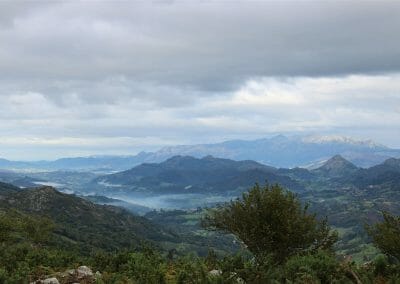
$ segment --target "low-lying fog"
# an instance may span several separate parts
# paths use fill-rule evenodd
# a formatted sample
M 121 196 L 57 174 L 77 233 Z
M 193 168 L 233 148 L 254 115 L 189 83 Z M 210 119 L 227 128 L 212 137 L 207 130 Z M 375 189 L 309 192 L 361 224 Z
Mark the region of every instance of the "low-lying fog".
M 114 199 L 120 200 L 121 202 L 98 200 L 100 201 L 93 201 L 104 204 L 117 205 L 133 210 L 131 205 L 135 206 L 137 205 L 145 207 L 151 210 L 154 209 L 194 209 L 200 207 L 208 207 L 213 206 L 219 203 L 225 202 L 237 197 L 232 195 L 217 195 L 193 193 L 171 194 L 149 195 L 138 193 L 129 193 L 118 191 L 113 192 L 93 189 L 89 192 L 83 192 L 78 188 L 55 182 L 49 181 L 41 182 L 35 182 L 35 184 L 52 186 L 56 188 L 60 191 L 69 194 L 75 194 L 83 196 L 103 196 Z
M 231 196 L 222 196 L 199 194 L 164 194 L 166 195 L 150 196 L 128 195 L 115 195 L 110 197 L 122 200 L 126 202 L 148 207 L 152 209 L 191 209 L 199 207 L 204 207 L 214 205 L 218 203 L 225 202 L 235 197 Z

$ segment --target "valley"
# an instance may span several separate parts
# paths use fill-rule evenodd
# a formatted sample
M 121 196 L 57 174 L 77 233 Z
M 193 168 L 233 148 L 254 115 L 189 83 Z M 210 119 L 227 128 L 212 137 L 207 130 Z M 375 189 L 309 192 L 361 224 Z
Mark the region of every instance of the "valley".
M 105 174 L 90 171 L 62 170 L 31 173 L 27 172 L 3 171 L 0 177 L 3 182 L 7 182 L 21 188 L 44 186 L 53 186 L 59 191 L 81 197 L 100 206 L 114 206 L 125 209 L 130 213 L 152 222 L 173 232 L 172 236 L 162 241 L 165 247 L 180 243 L 181 252 L 194 250 L 202 254 L 206 253 L 206 249 L 200 249 L 202 243 L 210 243 L 218 251 L 238 250 L 238 245 L 230 245 L 231 241 L 219 235 L 215 237 L 201 228 L 200 221 L 206 209 L 214 207 L 239 197 L 256 183 L 280 184 L 285 188 L 297 194 L 302 201 L 310 204 L 310 209 L 319 216 L 326 216 L 330 225 L 338 231 L 340 237 L 335 249 L 342 255 L 352 255 L 355 260 L 360 262 L 372 259 L 378 252 L 370 245 L 371 241 L 365 233 L 364 225 L 380 221 L 381 211 L 385 210 L 394 214 L 400 214 L 400 159 L 390 158 L 382 163 L 366 168 L 360 168 L 344 158 L 340 155 L 336 155 L 312 169 L 300 168 L 277 168 L 249 160 L 239 161 L 217 158 L 208 155 L 202 158 L 187 156 L 175 156 L 159 163 L 145 163 L 120 172 Z M 30 189 L 22 191 L 29 193 Z M 151 239 L 147 235 L 144 239 Z M 184 240 L 179 238 L 184 235 Z

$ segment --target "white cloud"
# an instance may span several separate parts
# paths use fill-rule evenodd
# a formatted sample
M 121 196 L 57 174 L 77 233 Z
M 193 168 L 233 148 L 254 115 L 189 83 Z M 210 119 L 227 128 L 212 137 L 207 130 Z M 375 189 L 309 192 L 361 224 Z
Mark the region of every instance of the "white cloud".
M 110 153 L 132 154 L 141 150 L 152 149 L 168 144 L 218 141 L 229 138 L 261 137 L 270 133 L 309 132 L 358 134 L 356 136 L 371 136 L 379 142 L 397 146 L 400 136 L 398 129 L 400 97 L 400 74 L 389 74 L 379 76 L 363 75 L 340 77 L 300 78 L 262 78 L 250 80 L 236 91 L 220 93 L 216 93 L 212 96 L 197 96 L 180 106 L 148 102 L 139 98 L 125 98 L 109 103 L 104 101 L 96 102 L 82 100 L 78 95 L 70 94 L 64 103 L 60 104 L 45 95 L 33 92 L 2 94 L 2 103 L 0 107 L 0 131 L 4 137 L 0 143 L 0 148 L 5 154 L 12 148 L 36 147 L 43 148 L 47 147 L 64 149 L 56 155 L 62 156 L 79 147 L 87 154 Z M 170 94 L 184 93 L 184 90 L 160 87 L 167 99 Z M 126 92 L 124 88 L 114 88 L 115 95 Z M 392 135 L 381 135 L 382 128 Z M 101 84 L 106 90 L 108 82 Z
M 231 102 L 233 105 L 244 106 L 248 105 L 255 107 L 273 106 L 294 105 L 299 105 L 304 103 L 304 99 L 302 95 L 288 85 L 286 89 L 282 88 L 280 85 L 276 85 L 276 82 L 269 80 L 252 80 L 247 82 L 245 86 L 235 93 Z

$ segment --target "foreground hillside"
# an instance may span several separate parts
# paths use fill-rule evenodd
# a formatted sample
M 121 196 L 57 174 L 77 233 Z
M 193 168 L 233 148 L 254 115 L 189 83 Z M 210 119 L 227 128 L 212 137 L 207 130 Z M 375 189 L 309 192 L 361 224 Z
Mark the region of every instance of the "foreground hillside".
M 54 232 L 55 236 L 54 241 L 59 244 L 73 248 L 79 247 L 82 252 L 89 254 L 94 250 L 114 251 L 123 249 L 134 248 L 146 242 L 165 250 L 174 249 L 180 253 L 192 251 L 203 255 L 207 253 L 208 247 L 212 247 L 219 251 L 234 251 L 238 249 L 238 245 L 232 244 L 232 238 L 213 233 L 198 236 L 195 232 L 187 231 L 183 234 L 179 232 L 178 228 L 168 227 L 151 222 L 146 218 L 135 215 L 120 207 L 108 205 L 99 205 L 73 195 L 61 193 L 51 187 L 44 187 L 22 190 L 17 187 L 6 184 L 0 184 L 0 210 L 5 211 L 16 210 L 22 213 L 34 216 L 48 217 L 56 226 Z M 203 233 L 199 229 L 196 233 Z
M 56 226 L 55 233 L 64 243 L 73 246 L 78 245 L 89 253 L 92 248 L 104 249 L 111 251 L 125 247 L 127 248 L 139 245 L 141 241 L 147 240 L 152 241 L 176 241 L 178 237 L 154 225 L 143 217 L 135 216 L 118 207 L 97 205 L 83 199 L 74 196 L 61 193 L 50 187 L 45 187 L 29 190 L 19 190 L 10 194 L 4 194 L 4 186 L 1 190 L 0 210 L 16 210 L 31 215 L 45 216 L 52 220 Z
M 82 284 L 97 283 L 263 283 L 398 283 L 400 268 L 394 259 L 400 257 L 398 245 L 400 241 L 400 218 L 385 213 L 385 221 L 369 228 L 375 247 L 385 254 L 363 265 L 357 265 L 347 258 L 340 261 L 332 249 L 337 239 L 337 235 L 324 220 L 309 212 L 308 206 L 301 203 L 294 194 L 283 189 L 278 185 L 261 187 L 256 185 L 240 199 L 208 211 L 202 221 L 205 228 L 231 233 L 247 248 L 235 255 L 230 253 L 218 254 L 210 248 L 207 257 L 197 257 L 193 255 L 182 256 L 174 249 L 167 252 L 151 246 L 152 240 L 148 240 L 148 244 L 141 243 L 133 248 L 121 243 L 110 252 L 101 248 L 101 243 L 89 238 L 77 241 L 74 248 L 70 246 L 71 239 L 61 236 L 60 232 L 75 224 L 82 224 L 83 213 L 89 214 L 88 220 L 95 222 L 96 226 L 84 229 L 80 227 L 82 234 L 96 233 L 100 225 L 94 219 L 113 214 L 100 212 L 93 208 L 103 208 L 71 196 L 68 202 L 65 195 L 58 193 L 51 188 L 43 188 L 22 191 L 12 186 L 2 184 L 0 189 L 2 204 L 0 211 L 0 247 L 2 254 L 0 261 L 0 283 L 20 283 L 65 284 L 78 283 Z M 62 218 L 56 214 L 54 217 L 37 214 L 41 212 L 57 212 L 52 203 L 52 198 L 66 212 L 64 221 L 74 216 L 73 223 L 59 222 Z M 102 225 L 123 235 L 118 223 L 106 221 Z M 130 230 L 142 236 L 144 231 L 141 227 L 125 223 Z M 138 223 L 136 219 L 122 218 L 120 221 Z M 108 238 L 107 232 L 103 231 L 104 236 L 96 235 L 97 240 L 103 237 Z M 10 208 L 8 204 L 15 204 L 15 208 Z M 77 213 L 71 213 L 69 209 L 75 209 Z M 158 219 L 157 214 L 153 214 L 153 219 Z M 72 208 L 63 202 L 73 204 Z M 164 234 L 161 229 L 156 234 Z M 89 246 L 92 252 L 85 251 Z M 24 208 L 29 214 L 21 212 Z
M 97 203 L 121 206 L 134 213 L 144 214 L 158 224 L 156 229 L 165 231 L 176 239 L 167 238 L 155 241 L 164 248 L 173 249 L 178 242 L 180 251 L 194 250 L 204 255 L 208 248 L 201 248 L 206 244 L 227 252 L 236 246 L 228 245 L 229 241 L 211 235 L 200 228 L 199 223 L 203 210 L 196 210 L 200 206 L 214 206 L 228 200 L 237 198 L 256 182 L 261 184 L 267 181 L 272 184 L 277 183 L 296 192 L 302 200 L 310 203 L 310 209 L 322 216 L 327 216 L 331 225 L 339 231 L 341 238 L 336 248 L 342 255 L 351 255 L 358 261 L 372 258 L 378 253 L 371 245 L 371 240 L 367 237 L 364 227 L 365 223 L 376 222 L 381 219 L 381 211 L 386 210 L 394 214 L 400 214 L 400 197 L 399 190 L 400 172 L 399 159 L 391 158 L 378 165 L 368 168 L 360 168 L 338 154 L 312 170 L 301 168 L 286 169 L 278 169 L 263 165 L 253 161 L 237 161 L 216 158 L 208 156 L 201 159 L 179 155 L 159 164 L 143 164 L 130 170 L 103 176 L 92 175 L 85 173 L 60 172 L 41 174 L 35 174 L 33 178 L 51 178 L 53 182 L 62 182 L 83 195 L 90 194 L 84 198 Z M 150 212 L 153 208 L 185 209 L 186 210 Z M 94 180 L 88 184 L 75 187 L 80 177 L 85 181 Z M 13 174 L 13 178 L 20 180 L 21 176 Z M 168 229 L 161 229 L 167 224 Z M 69 215 L 72 220 L 75 215 Z

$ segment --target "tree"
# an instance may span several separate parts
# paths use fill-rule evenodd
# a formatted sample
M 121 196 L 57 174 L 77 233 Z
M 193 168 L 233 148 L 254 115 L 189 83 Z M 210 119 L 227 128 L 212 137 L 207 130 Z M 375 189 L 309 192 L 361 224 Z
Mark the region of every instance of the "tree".
M 238 199 L 231 202 L 210 210 L 203 220 L 203 226 L 213 230 L 219 230 L 236 235 L 257 258 L 260 259 L 269 254 L 275 261 L 280 262 L 284 261 L 288 257 L 297 253 L 317 251 L 319 249 L 331 249 L 333 245 L 337 240 L 337 233 L 330 230 L 326 219 L 322 220 L 318 220 L 315 214 L 308 213 L 308 205 L 303 205 L 293 193 L 285 190 L 280 185 L 266 185 L 262 188 L 257 184 L 248 192 L 243 194 L 242 199 Z
M 377 247 L 385 254 L 390 257 L 398 260 L 396 261 L 400 261 L 400 216 L 394 216 L 384 211 L 382 213 L 383 217 L 383 221 L 374 225 L 367 225 L 366 229 L 368 233 L 372 238 L 375 245 Z
M 36 244 L 41 244 L 49 240 L 54 230 L 55 226 L 53 222 L 48 218 L 35 216 L 35 217 L 30 216 L 26 216 L 22 224 L 23 229 L 25 232 L 29 240 Z
M 13 221 L 7 214 L 0 212 L 0 245 L 5 242 L 9 240 L 11 236 L 11 234 L 14 228 L 13 223 Z

